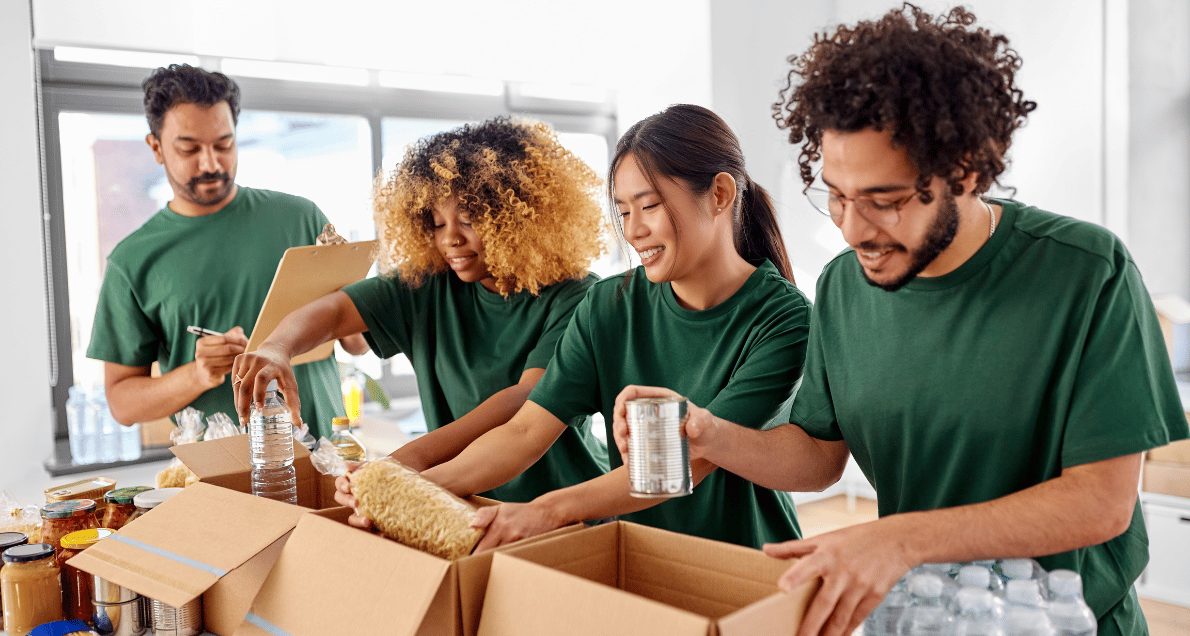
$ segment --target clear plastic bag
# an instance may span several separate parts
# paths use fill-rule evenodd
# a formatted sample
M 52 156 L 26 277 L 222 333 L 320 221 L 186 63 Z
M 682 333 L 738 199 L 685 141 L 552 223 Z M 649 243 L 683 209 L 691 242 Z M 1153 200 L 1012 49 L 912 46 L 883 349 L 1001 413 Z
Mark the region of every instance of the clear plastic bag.
M 347 463 L 338 453 L 336 448 L 326 437 L 319 439 L 316 450 L 312 452 L 310 458 L 311 462 L 319 473 L 326 475 L 341 476 L 347 474 L 348 470 Z
M 191 407 L 187 407 L 174 415 L 175 429 L 170 433 L 171 441 L 176 445 L 197 442 L 202 440 L 206 426 L 203 421 L 203 412 Z
M 222 412 L 218 412 L 205 419 L 207 424 L 203 439 L 206 441 L 236 436 L 244 433 L 242 429 L 236 425 L 229 416 Z
M 6 491 L 1 491 L 0 496 L 0 532 L 20 532 L 26 535 L 29 543 L 37 543 L 40 539 L 40 529 L 41 525 L 40 510 L 37 505 L 23 505 Z

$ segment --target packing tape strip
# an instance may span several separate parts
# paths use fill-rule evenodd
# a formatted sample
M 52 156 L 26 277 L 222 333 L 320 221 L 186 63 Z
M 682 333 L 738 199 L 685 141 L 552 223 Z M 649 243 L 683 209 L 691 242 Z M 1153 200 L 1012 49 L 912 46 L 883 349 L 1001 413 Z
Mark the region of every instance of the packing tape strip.
M 220 577 L 225 576 L 228 570 L 209 565 L 182 555 L 116 533 L 109 536 L 108 539 L 123 543 L 147 552 Z
M 290 636 L 289 633 L 283 630 L 262 617 L 250 611 L 245 617 L 246 621 L 268 633 L 277 636 Z

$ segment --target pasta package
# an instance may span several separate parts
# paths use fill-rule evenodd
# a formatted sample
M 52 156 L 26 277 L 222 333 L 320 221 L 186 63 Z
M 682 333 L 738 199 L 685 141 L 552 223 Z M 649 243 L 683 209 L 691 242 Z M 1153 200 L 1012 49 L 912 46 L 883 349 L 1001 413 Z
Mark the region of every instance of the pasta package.
M 185 487 L 198 482 L 199 477 L 183 464 L 175 457 L 167 467 L 158 472 L 155 479 L 157 488 L 162 488 Z
M 476 515 L 475 507 L 391 458 L 368 462 L 350 475 L 353 493 L 356 499 L 358 512 L 372 521 L 373 525 L 385 536 L 403 544 L 446 559 L 456 559 L 469 555 L 484 534 L 481 530 L 471 527 Z

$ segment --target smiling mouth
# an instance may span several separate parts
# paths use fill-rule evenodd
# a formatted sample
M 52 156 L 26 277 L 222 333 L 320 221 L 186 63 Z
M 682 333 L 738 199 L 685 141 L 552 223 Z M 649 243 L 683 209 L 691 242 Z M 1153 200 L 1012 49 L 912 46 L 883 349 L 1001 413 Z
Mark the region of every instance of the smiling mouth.
M 476 255 L 470 255 L 466 256 L 461 256 L 445 257 L 445 259 L 449 265 L 453 268 L 464 266 L 472 262 L 476 257 Z
M 641 260 L 641 264 L 647 267 L 647 266 L 656 262 L 660 258 L 660 254 L 665 250 L 664 246 L 660 246 L 651 248 L 643 250 L 638 250 L 638 254 Z

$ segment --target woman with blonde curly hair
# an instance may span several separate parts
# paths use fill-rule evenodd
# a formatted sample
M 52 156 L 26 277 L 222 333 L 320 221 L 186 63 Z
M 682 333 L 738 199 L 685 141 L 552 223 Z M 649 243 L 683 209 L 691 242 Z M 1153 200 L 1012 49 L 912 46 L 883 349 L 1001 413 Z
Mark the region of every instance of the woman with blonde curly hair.
M 788 406 L 805 357 L 811 305 L 795 285 L 772 203 L 766 191 L 748 176 L 738 139 L 725 122 L 707 108 L 677 104 L 632 126 L 620 139 L 610 166 L 609 195 L 618 213 L 623 237 L 639 255 L 642 266 L 594 284 L 576 310 L 544 375 L 518 413 L 508 423 L 489 431 L 452 459 L 422 473 L 459 496 L 490 490 L 517 476 L 576 430 L 572 424 L 588 414 L 603 413 L 611 440 L 614 421 L 622 416 L 624 398 L 645 390 L 632 385 L 669 386 L 718 417 L 757 429 L 787 421 Z M 642 524 L 752 547 L 800 536 L 789 495 L 756 485 L 700 457 L 702 431 L 687 428 L 695 487 L 692 495 L 668 499 L 632 498 L 626 469 L 617 455 L 610 458 L 615 469 L 594 479 L 542 495 L 527 503 L 505 503 L 480 510 L 477 524 L 487 529 L 479 548 L 488 548 L 568 524 L 617 516 Z M 344 478 L 335 499 L 344 505 L 355 505 Z M 366 520 L 354 516 L 350 523 L 366 525 Z
M 394 171 L 377 180 L 374 196 L 381 274 L 329 295 L 287 316 L 256 352 L 238 357 L 232 373 L 244 378 L 236 397 L 240 411 L 261 398 L 269 381 L 276 378 L 283 392 L 294 387 L 290 358 L 341 334 L 363 332 L 371 348 L 382 358 L 404 352 L 414 367 L 422 405 L 430 433 L 398 449 L 392 456 L 417 471 L 450 459 L 481 435 L 512 418 L 542 375 L 575 308 L 597 277 L 588 273 L 588 264 L 602 252 L 600 209 L 597 203 L 599 180 L 593 171 L 558 143 L 555 133 L 545 124 L 497 118 L 432 135 L 410 147 Z M 576 484 L 606 472 L 606 448 L 591 435 L 589 418 L 581 417 L 570 432 L 521 475 L 487 493 L 500 501 L 527 501 L 549 490 Z

